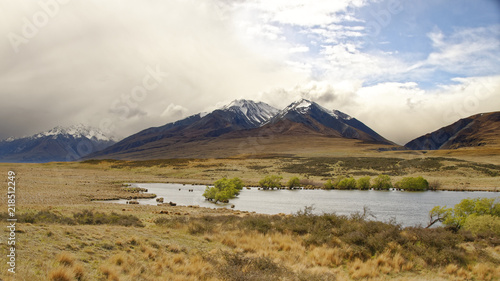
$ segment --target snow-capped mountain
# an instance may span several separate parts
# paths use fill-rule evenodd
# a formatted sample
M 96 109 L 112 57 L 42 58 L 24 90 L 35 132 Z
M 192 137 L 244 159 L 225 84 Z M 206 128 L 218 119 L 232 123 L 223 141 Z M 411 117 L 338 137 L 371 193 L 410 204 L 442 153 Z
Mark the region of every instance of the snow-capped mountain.
M 116 138 L 108 136 L 98 129 L 80 124 L 67 127 L 58 126 L 50 130 L 36 134 L 32 138 L 36 139 L 46 137 L 56 137 L 64 135 L 65 136 L 70 136 L 74 138 L 86 138 L 90 140 L 101 141 L 116 141 Z
M 247 130 L 259 127 L 266 122 L 280 110 L 262 102 L 257 103 L 249 100 L 236 100 L 224 106 L 209 113 L 201 113 L 193 115 L 181 120 L 158 127 L 149 128 L 128 137 L 104 150 L 90 155 L 85 158 L 100 157 L 106 155 L 117 155 L 133 153 L 146 150 L 153 146 L 156 150 L 176 144 L 205 140 L 218 137 L 234 131 Z
M 32 162 L 73 161 L 78 159 L 91 153 L 105 148 L 117 142 L 114 137 L 107 136 L 98 129 L 80 124 L 75 126 L 65 127 L 59 126 L 52 129 L 29 136 L 18 138 L 9 137 L 5 140 L 0 141 L 0 162 Z
M 389 144 L 393 144 L 381 136 L 360 121 L 340 111 L 327 109 L 314 102 L 304 99 L 302 99 L 291 104 L 281 111 L 269 121 L 269 125 L 275 125 L 287 121 L 300 124 L 316 132 L 327 135 L 366 141 L 374 141 Z M 294 126 L 295 130 L 298 127 Z
M 265 103 L 261 102 L 256 102 L 248 100 L 241 99 L 239 100 L 235 100 L 229 104 L 223 107 L 222 110 L 232 111 L 238 114 L 245 116 L 251 124 L 257 126 L 261 125 L 269 120 L 279 112 L 279 110 Z
M 284 109 L 280 111 L 274 119 L 278 119 L 282 118 L 291 112 L 295 112 L 301 114 L 308 114 L 311 110 L 318 109 L 324 112 L 337 119 L 342 119 L 349 120 L 353 118 L 350 116 L 337 110 L 331 110 L 327 109 L 316 103 L 306 99 L 301 99 L 291 104 Z
M 134 134 L 103 150 L 86 156 L 85 159 L 98 158 L 131 159 L 175 158 L 180 157 L 221 157 L 235 153 L 244 153 L 256 145 L 260 149 L 275 141 L 280 141 L 281 137 L 296 139 L 307 142 L 309 137 L 322 138 L 322 143 L 335 142 L 334 138 L 345 138 L 391 145 L 392 144 L 362 123 L 346 114 L 336 110 L 329 110 L 313 102 L 304 99 L 291 104 L 283 110 L 279 110 L 265 103 L 246 100 L 236 100 L 227 105 L 208 113 L 193 115 L 187 118 L 159 127 L 150 128 Z M 279 152 L 280 147 L 288 150 L 287 141 L 283 140 L 278 146 L 278 150 L 272 148 L 273 152 Z M 290 146 L 295 145 L 295 140 Z

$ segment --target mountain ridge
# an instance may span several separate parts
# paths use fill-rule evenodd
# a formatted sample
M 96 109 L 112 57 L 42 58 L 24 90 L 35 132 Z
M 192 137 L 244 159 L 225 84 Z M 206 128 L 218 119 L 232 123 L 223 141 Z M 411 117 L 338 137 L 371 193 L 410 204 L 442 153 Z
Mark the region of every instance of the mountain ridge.
M 471 147 L 500 147 L 500 112 L 490 112 L 477 114 L 461 119 L 451 124 L 416 138 L 408 142 L 405 147 L 414 150 L 432 150 L 455 149 Z
M 134 155 L 136 159 L 141 152 L 150 155 L 154 155 L 153 151 L 158 151 L 157 158 L 178 156 L 183 154 L 179 150 L 195 150 L 190 144 L 202 145 L 210 143 L 212 149 L 219 150 L 222 144 L 231 146 L 230 141 L 237 142 L 244 138 L 261 137 L 278 138 L 281 134 L 290 136 L 295 135 L 305 138 L 309 136 L 331 138 L 346 138 L 391 145 L 395 144 L 382 137 L 358 120 L 346 114 L 336 110 L 329 110 L 312 101 L 302 99 L 281 110 L 277 109 L 265 103 L 246 100 L 236 100 L 207 114 L 196 114 L 181 120 L 158 127 L 149 128 L 132 135 L 114 145 L 85 157 L 84 159 L 99 158 L 109 158 L 128 159 L 126 155 Z M 281 131 L 282 126 L 289 127 L 285 131 Z M 186 151 L 186 155 L 192 155 L 190 151 Z M 274 132 L 272 136 L 268 135 L 269 132 Z M 215 156 L 211 151 L 210 155 Z
M 58 126 L 46 131 L 40 132 L 33 135 L 17 138 L 10 137 L 0 141 L 0 162 L 32 162 L 39 163 L 57 161 L 74 161 L 91 153 L 105 148 L 117 142 L 116 138 L 106 135 L 98 129 L 80 124 L 66 127 Z

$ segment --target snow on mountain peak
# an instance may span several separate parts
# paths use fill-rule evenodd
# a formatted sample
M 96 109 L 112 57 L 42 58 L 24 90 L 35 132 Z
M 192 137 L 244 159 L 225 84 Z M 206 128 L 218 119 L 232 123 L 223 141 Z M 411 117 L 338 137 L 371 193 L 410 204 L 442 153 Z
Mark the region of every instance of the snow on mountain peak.
M 284 109 L 280 114 L 281 117 L 285 116 L 288 112 L 293 111 L 295 111 L 301 114 L 306 114 L 313 107 L 315 107 L 337 119 L 341 119 L 348 120 L 353 119 L 350 116 L 340 111 L 336 110 L 330 110 L 318 104 L 317 103 L 304 98 L 294 102 Z
M 279 110 L 265 103 L 261 102 L 255 102 L 250 100 L 240 99 L 233 101 L 229 104 L 223 107 L 222 110 L 229 110 L 234 112 L 243 114 L 250 123 L 257 125 L 261 125 L 267 121 L 279 112 Z
M 75 138 L 80 138 L 85 137 L 92 140 L 103 141 L 114 141 L 114 138 L 106 136 L 103 132 L 98 129 L 83 125 L 84 124 L 79 124 L 67 127 L 57 126 L 50 130 L 43 132 L 37 134 L 32 137 L 36 139 L 42 137 L 64 135 L 71 136 Z

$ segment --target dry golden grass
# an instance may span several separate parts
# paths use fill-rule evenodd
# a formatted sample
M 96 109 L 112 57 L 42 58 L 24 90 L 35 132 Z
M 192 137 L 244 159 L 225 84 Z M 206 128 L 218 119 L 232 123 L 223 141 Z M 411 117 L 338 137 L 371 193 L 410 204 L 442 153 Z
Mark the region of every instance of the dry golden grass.
M 241 254 L 241 262 L 247 262 L 240 270 L 256 271 L 255 278 L 282 275 L 289 280 L 354 280 L 370 278 L 374 280 L 499 280 L 500 246 L 496 248 L 468 242 L 465 246 L 473 262 L 466 266 L 451 263 L 438 267 L 433 267 L 417 257 L 409 261 L 400 254 L 403 249 L 389 247 L 386 252 L 380 252 L 367 259 L 354 259 L 354 248 L 334 238 L 326 244 L 317 245 L 305 243 L 310 237 L 286 232 L 261 233 L 244 229 L 224 229 L 216 225 L 208 229 L 200 228 L 197 218 L 205 215 L 218 217 L 231 214 L 243 217 L 252 215 L 226 210 L 180 207 L 163 207 L 140 205 L 129 206 L 91 202 L 95 199 L 126 197 L 131 194 L 122 190 L 123 182 L 157 182 L 210 183 L 223 176 L 240 177 L 247 183 L 256 184 L 264 173 L 280 173 L 286 179 L 297 174 L 281 172 L 281 167 L 289 161 L 301 161 L 301 159 L 265 158 L 206 159 L 184 161 L 162 165 L 136 165 L 132 162 L 129 167 L 120 166 L 113 162 L 89 163 L 10 164 L 0 164 L 1 171 L 15 170 L 17 174 L 16 206 L 19 214 L 47 210 L 55 214 L 71 217 L 73 213 L 90 210 L 108 213 L 131 214 L 139 218 L 145 227 L 128 227 L 113 225 L 69 225 L 42 223 L 34 224 L 17 224 L 18 249 L 17 280 L 231 280 L 221 266 L 239 260 L 220 257 L 222 253 Z M 444 188 L 457 187 L 461 189 L 491 189 L 498 185 L 498 177 L 487 177 L 469 169 L 459 169 L 449 172 L 428 172 L 421 175 L 431 180 L 439 180 Z M 356 156 L 391 157 L 410 159 L 424 157 L 423 153 L 391 152 L 379 152 L 365 150 L 356 152 Z M 498 155 L 479 156 L 465 153 L 450 152 L 445 157 L 455 157 L 482 163 L 500 163 Z M 185 218 L 185 221 L 166 227 L 158 226 L 153 221 L 158 218 Z M 5 263 L 0 263 L 0 280 L 12 280 Z M 322 184 L 323 178 L 312 175 L 310 182 Z M 350 153 L 347 148 L 338 152 L 335 156 L 346 156 Z M 303 151 L 303 155 L 311 156 L 320 155 L 320 152 Z M 8 245 L 0 242 L 0 252 L 6 253 Z M 443 156 L 437 152 L 429 152 L 426 156 Z M 6 209 L 5 201 L 0 201 L 0 209 Z M 160 214 L 161 210 L 168 210 L 169 214 Z M 0 235 L 8 234 L 5 229 Z M 262 266 L 264 260 L 268 266 Z

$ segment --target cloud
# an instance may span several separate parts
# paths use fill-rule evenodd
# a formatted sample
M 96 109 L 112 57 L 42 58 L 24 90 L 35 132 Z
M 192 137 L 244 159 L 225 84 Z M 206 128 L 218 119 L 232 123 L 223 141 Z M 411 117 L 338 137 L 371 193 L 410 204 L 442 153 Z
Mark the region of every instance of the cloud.
M 262 17 L 267 21 L 284 24 L 311 27 L 314 26 L 322 26 L 341 21 L 353 18 L 352 14 L 348 13 L 349 9 L 356 8 L 366 5 L 367 1 L 359 0 L 335 0 L 337 1 L 321 0 L 316 1 L 311 5 L 311 1 L 305 0 L 276 0 L 272 1 L 263 0 L 259 1 L 256 1 L 249 4 L 263 13 Z
M 0 95 L 3 99 L 0 112 L 0 119 L 13 121 L 0 123 L 0 138 L 32 134 L 59 125 L 70 125 L 76 123 L 91 123 L 94 127 L 105 121 L 111 122 L 116 134 L 125 136 L 147 127 L 163 125 L 169 119 L 162 115 L 170 103 L 184 107 L 192 114 L 202 111 L 220 101 L 236 96 L 251 98 L 264 89 L 282 86 L 290 86 L 307 78 L 306 74 L 295 69 L 286 63 L 287 53 L 280 56 L 270 56 L 265 45 L 260 53 L 242 40 L 234 25 L 234 11 L 217 1 L 209 1 L 200 5 L 198 1 L 139 2 L 110 0 L 106 1 L 72 1 L 60 8 L 59 12 L 26 43 L 19 46 L 19 53 L 15 53 L 9 41 L 5 39 L 0 45 Z M 31 20 L 41 9 L 36 2 L 0 4 L 5 17 L 1 18 L 0 34 L 5 35 L 11 33 L 22 34 L 24 17 Z M 123 95 L 130 95 L 133 88 L 142 85 L 149 68 L 157 66 L 168 75 L 154 89 L 148 90 L 145 98 L 127 110 L 117 111 L 112 108 L 124 106 Z M 32 116 L 13 119 L 13 115 Z
M 412 139 L 451 124 L 460 119 L 479 113 L 497 111 L 500 107 L 500 97 L 496 94 L 500 89 L 500 76 L 456 78 L 449 84 L 443 84 L 438 89 L 430 90 L 421 89 L 415 82 L 399 83 L 380 83 L 372 86 L 360 88 L 353 97 L 356 102 L 349 104 L 341 109 L 354 116 L 385 137 L 400 144 L 404 144 Z
M 170 103 L 166 109 L 165 109 L 161 115 L 161 117 L 165 117 L 173 121 L 179 120 L 186 116 L 186 114 L 188 111 L 188 109 L 180 105 L 175 105 L 171 103 Z
M 392 2 L 364 0 L 315 0 L 268 0 L 148 1 L 91 0 L 87 1 L 69 1 L 47 18 L 48 22 L 36 27 L 36 32 L 17 46 L 18 54 L 9 40 L 9 34 L 22 35 L 29 27 L 45 11 L 39 2 L 0 2 L 0 33 L 4 39 L 0 44 L 0 98 L 0 119 L 9 121 L 0 123 L 0 137 L 29 135 L 55 126 L 83 123 L 99 126 L 105 121 L 116 135 L 126 136 L 148 127 L 161 125 L 195 113 L 212 110 L 238 98 L 262 100 L 280 108 L 301 97 L 312 99 L 331 109 L 339 109 L 359 119 L 388 138 L 400 143 L 474 113 L 500 109 L 497 96 L 476 98 L 477 92 L 498 92 L 500 25 L 490 22 L 473 26 L 455 26 L 456 22 L 446 23 L 444 18 L 433 30 L 431 24 L 422 25 L 420 34 L 410 34 L 416 38 L 425 38 L 415 51 L 408 51 L 405 29 L 404 17 L 411 16 L 411 8 L 392 16 L 390 25 L 379 24 L 384 27 L 376 39 L 385 44 L 370 44 L 368 25 Z M 158 67 L 161 79 L 148 81 L 151 70 Z M 138 86 L 147 90 L 137 93 Z M 431 23 L 432 17 L 422 17 Z M 426 3 L 429 8 L 437 7 Z
M 466 75 L 470 76 L 485 75 L 492 73 L 499 73 L 498 65 L 500 65 L 500 57 L 497 55 L 500 48 L 500 25 L 492 25 L 492 26 L 472 28 L 462 28 L 447 36 L 440 30 L 436 28 L 431 32 L 427 34 L 432 44 L 433 50 L 424 61 L 419 62 L 411 68 L 416 69 L 420 68 L 427 69 L 432 73 L 435 69 L 452 73 L 456 75 Z

